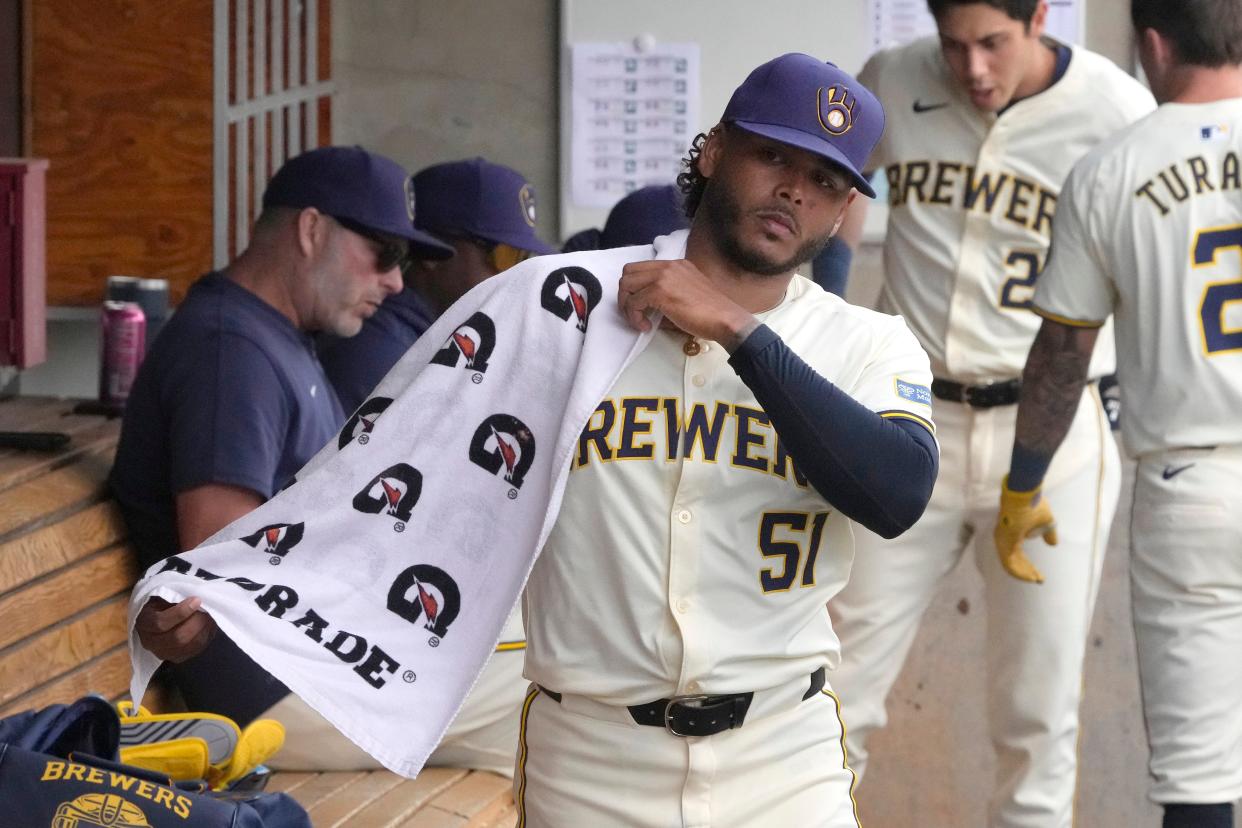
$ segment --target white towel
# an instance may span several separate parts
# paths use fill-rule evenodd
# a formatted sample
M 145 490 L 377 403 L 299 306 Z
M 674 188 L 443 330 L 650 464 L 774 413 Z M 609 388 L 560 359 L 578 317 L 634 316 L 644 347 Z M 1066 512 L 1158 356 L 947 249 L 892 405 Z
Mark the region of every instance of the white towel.
M 224 633 L 353 741 L 394 772 L 413 778 L 436 746 L 485 663 L 554 522 L 578 435 L 621 371 L 651 339 L 628 328 L 616 307 L 617 284 L 624 263 L 652 258 L 652 246 L 536 258 L 482 284 L 447 311 L 399 362 L 347 424 L 338 440 L 323 449 L 299 472 L 295 483 L 197 548 L 155 565 L 133 591 L 129 611 L 133 699 L 140 699 L 160 660 L 143 648 L 132 628 L 138 611 L 154 595 L 174 602 L 197 595 Z M 682 258 L 685 232 L 656 240 L 655 258 Z

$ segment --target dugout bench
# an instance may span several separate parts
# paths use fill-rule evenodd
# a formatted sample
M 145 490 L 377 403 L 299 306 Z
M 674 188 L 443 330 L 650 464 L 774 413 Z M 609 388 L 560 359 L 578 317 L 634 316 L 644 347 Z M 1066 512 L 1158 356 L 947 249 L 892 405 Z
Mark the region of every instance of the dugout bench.
M 0 401 L 0 431 L 58 431 L 72 436 L 64 449 L 48 453 L 0 449 L 0 716 L 57 703 L 66 703 L 91 692 L 115 701 L 127 695 L 130 667 L 126 641 L 126 614 L 129 592 L 140 573 L 126 541 L 124 523 L 104 487 L 121 427 L 118 420 L 72 414 L 73 401 L 22 397 Z M 307 809 L 316 828 L 509 828 L 517 822 L 510 781 L 492 773 L 432 767 L 412 781 L 387 772 L 276 773 L 268 790 L 287 792 Z M 143 702 L 157 711 L 172 709 L 171 697 L 155 687 Z

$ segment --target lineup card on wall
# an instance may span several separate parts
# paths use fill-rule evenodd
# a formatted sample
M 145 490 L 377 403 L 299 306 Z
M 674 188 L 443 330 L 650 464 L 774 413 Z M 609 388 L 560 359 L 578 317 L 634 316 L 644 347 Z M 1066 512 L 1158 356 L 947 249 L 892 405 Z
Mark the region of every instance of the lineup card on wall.
M 869 18 L 872 26 L 872 52 L 888 48 L 936 33 L 935 21 L 928 10 L 926 0 L 869 0 L 870 10 Z M 1049 10 L 1046 28 L 1048 34 L 1065 43 L 1076 44 L 1081 42 L 1084 0 L 1049 0 Z
M 576 43 L 572 45 L 571 82 L 571 149 L 572 199 L 580 207 L 609 207 L 628 192 L 653 184 L 672 184 L 699 122 L 700 82 L 700 60 L 698 43 Z

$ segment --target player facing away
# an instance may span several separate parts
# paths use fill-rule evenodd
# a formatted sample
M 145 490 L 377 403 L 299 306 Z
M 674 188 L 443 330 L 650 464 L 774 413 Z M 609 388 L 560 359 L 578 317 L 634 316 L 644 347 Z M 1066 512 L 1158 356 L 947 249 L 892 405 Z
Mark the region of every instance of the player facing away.
M 1074 160 L 1155 106 L 1148 90 L 1101 56 L 1044 37 L 1047 4 L 1041 0 L 929 0 L 940 35 L 873 56 L 859 76 L 882 100 L 890 124 L 871 161 L 887 177 L 890 203 L 880 309 L 901 314 L 930 356 L 943 470 L 926 513 L 915 528 L 893 541 L 860 532 L 851 582 L 829 607 L 842 642 L 842 663 L 833 678 L 848 714 L 850 759 L 860 775 L 865 768 L 867 738 L 886 722 L 885 699 L 900 670 L 923 615 L 944 577 L 970 552 L 983 578 L 987 611 L 986 665 L 989 726 L 999 765 L 989 805 L 990 826 L 1069 826 L 1072 820 L 1082 662 L 1109 529 L 1119 492 L 1119 458 L 1094 385 L 1079 391 L 1067 450 L 1052 465 L 1045 494 L 1061 518 L 1059 549 L 1035 543 L 1030 551 L 1046 582 L 999 561 L 990 543 L 996 498 L 1012 438 L 1023 362 L 1040 322 L 1029 303 L 1048 249 L 1053 217 L 1063 182 Z M 1093 379 L 1113 372 L 1113 348 L 1108 340 L 1088 373 Z
M 663 319 L 649 344 L 621 374 L 581 434 L 556 523 L 531 575 L 523 599 L 528 644 L 526 674 L 533 682 L 523 709 L 515 786 L 520 826 L 853 826 L 857 824 L 837 702 L 824 680 L 839 650 L 824 604 L 849 577 L 854 522 L 889 536 L 902 532 L 921 514 L 934 482 L 938 456 L 931 425 L 928 361 L 902 320 L 852 306 L 794 272 L 828 242 L 857 191 L 874 194 L 860 172 L 884 125 L 876 98 L 851 76 L 808 55 L 789 54 L 758 67 L 735 92 L 718 126 L 696 139 L 681 179 L 692 227 L 664 237 L 636 262 L 633 248 L 566 254 L 563 265 L 587 270 L 626 261 L 617 296 L 621 313 L 640 331 Z
M 1001 555 L 1022 560 L 1025 536 L 1053 531 L 1064 522 L 1059 504 L 1040 490 L 1070 446 L 1063 445 L 1102 324 L 1113 315 L 1118 347 L 1118 370 L 1124 409 L 1122 440 L 1137 464 L 1131 527 L 1131 588 L 1143 702 L 1150 748 L 1151 798 L 1165 807 L 1164 828 L 1233 828 L 1233 801 L 1242 796 L 1242 500 L 1242 13 L 1240 0 L 1133 0 L 1132 11 L 1143 66 L 1161 107 L 1084 157 L 1069 176 L 1054 225 L 1053 252 L 1033 300 L 1044 320 L 1026 362 L 1008 485 L 1003 491 L 995 542 Z

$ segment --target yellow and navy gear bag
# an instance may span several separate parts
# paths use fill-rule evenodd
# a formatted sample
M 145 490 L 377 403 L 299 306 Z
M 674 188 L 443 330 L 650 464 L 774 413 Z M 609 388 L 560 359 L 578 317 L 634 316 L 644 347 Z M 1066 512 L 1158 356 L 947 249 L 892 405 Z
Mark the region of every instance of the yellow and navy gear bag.
M 88 697 L 68 705 L 57 705 L 0 719 L 0 826 L 49 826 L 53 828 L 269 828 L 312 828 L 305 810 L 285 794 L 236 791 L 205 794 L 206 781 L 179 787 L 166 775 L 92 755 L 116 756 L 121 728 L 116 711 L 104 700 Z
M 80 754 L 62 758 L 28 751 L 10 744 L 0 744 L 0 800 L 3 804 L 5 824 L 17 826 L 49 826 L 53 828 L 209 828 L 267 828 L 263 819 L 250 807 L 197 795 L 171 786 L 168 779 L 139 769 Z

